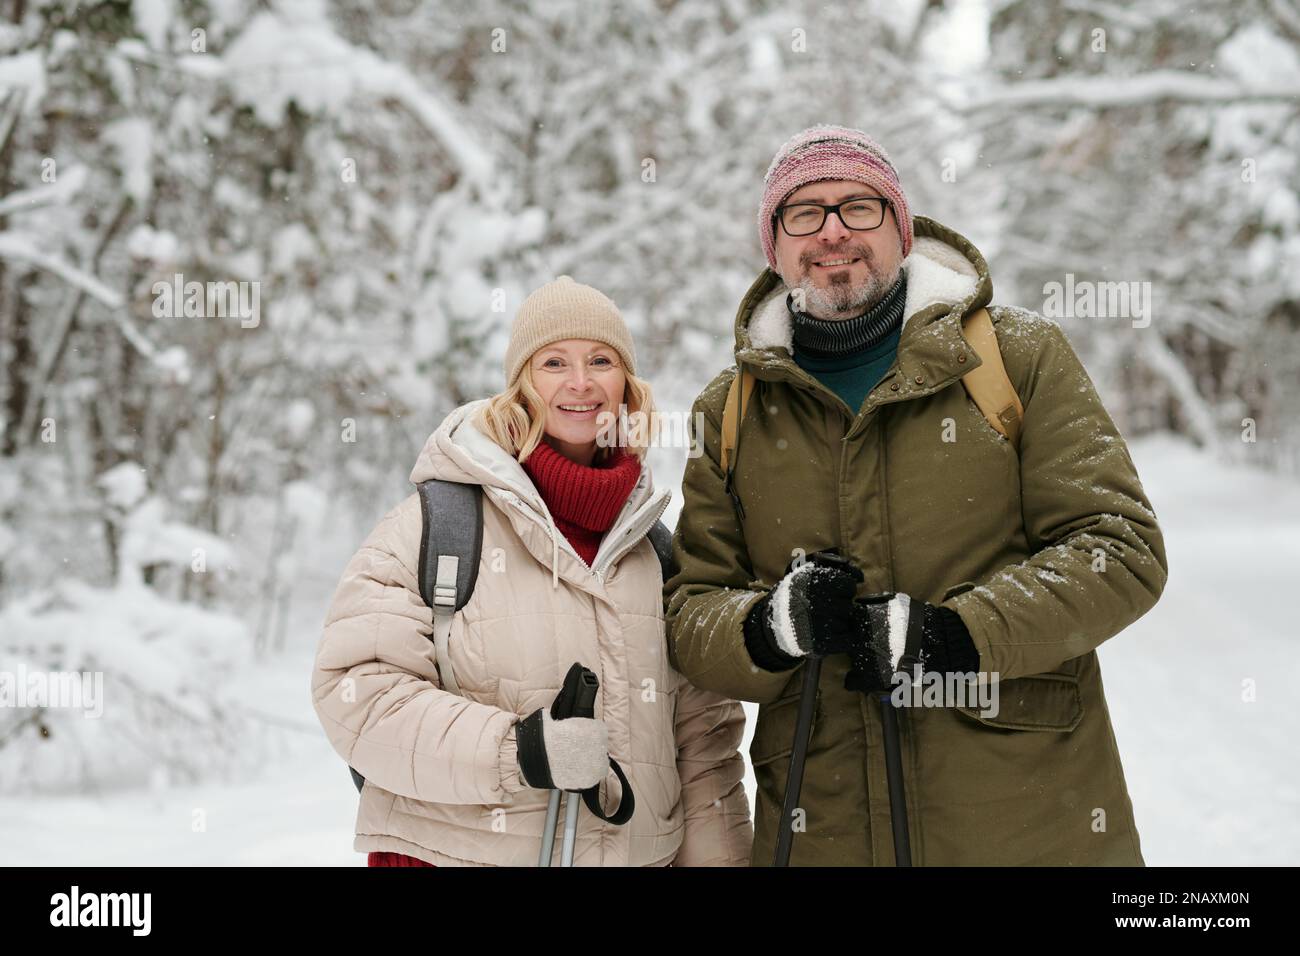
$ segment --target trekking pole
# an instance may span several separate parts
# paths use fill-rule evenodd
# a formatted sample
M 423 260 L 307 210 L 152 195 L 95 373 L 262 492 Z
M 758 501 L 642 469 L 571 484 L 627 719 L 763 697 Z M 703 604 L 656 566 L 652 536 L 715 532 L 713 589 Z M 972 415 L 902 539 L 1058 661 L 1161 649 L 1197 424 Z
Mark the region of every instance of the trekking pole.
M 598 677 L 576 661 L 567 673 L 561 690 L 551 706 L 550 715 L 554 721 L 576 716 L 593 718 L 596 692 L 598 688 Z M 550 792 L 538 863 L 538 867 L 550 867 L 552 860 L 561 799 L 565 792 L 557 788 Z M 562 865 L 571 866 L 580 793 L 569 793 L 566 802 L 566 824 L 562 860 Z
M 885 758 L 896 866 L 912 867 L 905 794 L 904 789 L 900 737 L 897 713 L 890 692 L 878 694 L 878 701 L 881 708 Z
M 555 789 L 550 792 L 546 818 L 542 836 L 542 842 L 538 867 L 550 867 L 553 853 L 555 833 L 557 825 L 562 791 Z
M 805 660 L 799 708 L 781 817 L 773 866 L 788 867 L 793 839 L 793 815 L 798 805 L 811 734 L 822 661 L 821 656 L 809 655 Z

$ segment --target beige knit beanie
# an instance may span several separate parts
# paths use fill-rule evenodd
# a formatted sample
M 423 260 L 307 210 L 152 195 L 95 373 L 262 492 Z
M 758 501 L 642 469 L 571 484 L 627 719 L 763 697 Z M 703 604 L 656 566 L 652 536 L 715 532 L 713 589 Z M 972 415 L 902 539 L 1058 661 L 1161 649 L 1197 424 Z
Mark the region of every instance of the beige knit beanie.
M 631 336 L 617 307 L 607 296 L 592 287 L 577 283 L 569 276 L 563 275 L 532 292 L 523 302 L 513 323 L 504 363 L 507 387 L 512 386 L 525 364 L 537 350 L 555 342 L 567 339 L 586 339 L 606 343 L 618 352 L 628 374 L 635 374 L 635 355 Z

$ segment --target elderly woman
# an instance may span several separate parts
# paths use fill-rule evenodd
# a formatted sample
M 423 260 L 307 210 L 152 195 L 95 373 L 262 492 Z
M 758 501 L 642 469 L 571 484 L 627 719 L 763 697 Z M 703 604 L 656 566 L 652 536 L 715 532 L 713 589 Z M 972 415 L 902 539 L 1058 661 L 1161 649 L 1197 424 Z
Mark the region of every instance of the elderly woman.
M 481 557 L 471 598 L 453 617 L 444 650 L 431 639 L 432 611 L 421 600 L 418 576 L 423 525 L 420 498 L 414 493 L 385 516 L 350 560 L 328 612 L 314 667 L 313 704 L 333 746 L 364 779 L 353 848 L 368 853 L 370 865 L 538 865 L 553 790 L 595 792 L 601 814 L 582 808 L 572 846 L 574 866 L 748 865 L 752 833 L 739 752 L 744 716 L 737 702 L 695 688 L 671 668 L 665 644 L 661 566 L 648 535 L 667 505 L 670 492 L 655 490 L 645 458 L 647 440 L 631 440 L 627 417 L 653 415 L 650 386 L 636 377 L 633 341 L 613 301 L 564 275 L 528 296 L 512 326 L 502 393 L 456 408 L 429 437 L 409 477 L 416 484 L 435 478 L 478 487 L 483 500 Z M 552 715 L 552 705 L 574 663 L 588 667 L 599 679 L 593 717 Z M 613 811 L 627 796 L 610 758 L 627 780 L 635 812 L 623 823 Z

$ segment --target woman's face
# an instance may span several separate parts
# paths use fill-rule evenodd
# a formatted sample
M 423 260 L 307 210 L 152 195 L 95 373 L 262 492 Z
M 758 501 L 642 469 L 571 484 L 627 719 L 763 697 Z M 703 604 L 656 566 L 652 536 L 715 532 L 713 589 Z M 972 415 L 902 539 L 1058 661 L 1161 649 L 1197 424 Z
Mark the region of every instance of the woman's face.
M 546 346 L 535 353 L 530 360 L 533 384 L 546 407 L 545 435 L 555 449 L 580 464 L 590 465 L 595 455 L 597 434 L 611 421 L 611 415 L 617 418 L 624 394 L 626 375 L 617 350 L 604 343 L 590 340 L 566 339 Z

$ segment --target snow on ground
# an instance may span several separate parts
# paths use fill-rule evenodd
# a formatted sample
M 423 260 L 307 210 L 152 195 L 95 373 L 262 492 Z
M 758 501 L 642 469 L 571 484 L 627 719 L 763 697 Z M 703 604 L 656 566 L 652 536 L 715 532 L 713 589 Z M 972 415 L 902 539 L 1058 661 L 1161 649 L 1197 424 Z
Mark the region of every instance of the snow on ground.
M 1161 438 L 1132 444 L 1132 454 L 1165 536 L 1170 568 L 1167 588 L 1152 612 L 1099 649 L 1104 684 L 1147 864 L 1294 865 L 1300 861 L 1300 772 L 1294 759 L 1299 722 L 1292 698 L 1299 655 L 1295 622 L 1296 573 L 1300 566 L 1300 485 L 1249 469 L 1212 463 L 1180 440 Z M 1246 681 L 1253 682 L 1255 700 L 1242 700 Z
M 1292 598 L 1300 551 L 1300 484 L 1213 462 L 1181 440 L 1163 437 L 1131 443 L 1131 451 L 1164 531 L 1171 569 L 1167 589 L 1154 610 L 1099 651 L 1107 696 L 1148 865 L 1275 865 L 1300 863 L 1300 773 L 1293 758 L 1298 721 L 1289 698 L 1297 657 Z M 0 799 L 0 864 L 69 865 L 363 865 L 364 857 L 350 849 L 357 799 L 344 764 L 328 745 L 310 707 L 309 672 L 320 621 L 341 566 L 334 557 L 314 572 L 295 601 L 296 623 L 284 656 L 249 677 L 249 705 L 290 727 L 288 748 L 259 779 L 87 796 Z M 1254 681 L 1255 700 L 1243 701 L 1243 681 Z M 748 705 L 747 748 L 756 707 Z M 195 832 L 196 811 L 201 811 L 205 829 Z M 745 785 L 753 801 L 752 771 Z

